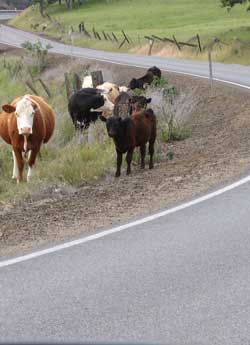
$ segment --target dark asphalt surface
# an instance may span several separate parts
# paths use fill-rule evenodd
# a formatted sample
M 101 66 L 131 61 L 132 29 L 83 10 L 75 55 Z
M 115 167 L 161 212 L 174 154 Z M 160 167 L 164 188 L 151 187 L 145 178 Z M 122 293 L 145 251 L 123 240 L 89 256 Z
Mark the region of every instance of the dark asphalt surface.
M 231 191 L 191 207 L 151 222 L 93 241 L 11 266 L 0 268 L 0 341 L 127 341 L 136 342 L 141 341 L 168 344 L 250 345 L 250 184 L 248 183 Z M 74 53 L 86 57 L 95 56 L 104 59 L 112 59 L 145 66 L 155 65 L 186 72 L 207 75 L 207 67 L 204 63 L 171 59 L 140 57 L 124 54 L 103 53 L 81 48 L 74 48 Z M 249 67 L 233 66 L 216 64 L 216 76 L 242 83 L 249 84 Z M 17 44 L 24 40 L 33 36 L 26 33 L 18 33 L 13 29 L 2 27 L 0 39 Z M 68 48 L 53 43 L 55 51 L 66 53 Z
M 46 340 L 69 341 L 142 341 L 175 344 L 218 344 L 233 345 L 250 343 L 250 220 L 249 216 L 250 202 L 250 183 L 215 198 L 152 222 L 81 245 L 8 267 L 0 268 L 0 336 L 2 341 L 33 341 Z
M 163 69 L 180 73 L 189 73 L 201 76 L 208 77 L 209 74 L 208 63 L 206 62 L 187 60 L 172 58 L 141 56 L 122 53 L 123 54 L 94 50 L 85 48 L 73 47 L 45 39 L 31 33 L 25 32 L 2 25 L 0 31 L 0 43 L 8 44 L 13 46 L 20 47 L 22 43 L 26 41 L 37 42 L 38 39 L 46 44 L 50 44 L 53 48 L 49 51 L 56 53 L 78 57 L 116 63 L 142 67 L 146 68 L 155 65 Z M 227 65 L 220 63 L 213 63 L 213 72 L 214 78 L 221 79 L 250 86 L 250 66 L 231 65 Z

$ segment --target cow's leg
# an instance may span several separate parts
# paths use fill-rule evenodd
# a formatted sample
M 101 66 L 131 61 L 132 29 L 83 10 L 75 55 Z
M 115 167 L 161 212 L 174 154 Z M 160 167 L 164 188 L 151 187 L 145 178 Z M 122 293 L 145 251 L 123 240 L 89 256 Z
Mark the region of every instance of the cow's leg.
M 131 164 L 133 153 L 133 149 L 129 149 L 126 156 L 127 166 L 127 174 L 128 176 L 131 172 Z
M 145 162 L 146 148 L 146 144 L 142 144 L 140 147 L 141 163 L 141 169 L 144 169 L 145 167 Z
M 18 166 L 16 156 L 14 150 L 12 150 L 13 162 L 13 170 L 12 179 L 17 179 L 18 177 Z
M 30 182 L 32 175 L 33 171 L 33 167 L 35 163 L 37 155 L 38 152 L 33 150 L 31 150 L 30 152 L 29 150 L 28 163 L 28 169 L 27 178 L 27 182 Z
M 154 141 L 149 141 L 149 154 L 150 156 L 149 169 L 153 169 L 153 163 L 154 147 Z
M 122 159 L 122 153 L 118 151 L 117 152 L 117 168 L 115 176 L 118 177 L 121 175 L 121 171 Z
M 16 159 L 18 169 L 16 170 L 18 170 L 17 179 L 17 183 L 21 182 L 23 179 L 23 175 L 24 161 L 23 159 L 21 150 L 20 150 L 16 148 L 14 148 L 14 152 Z

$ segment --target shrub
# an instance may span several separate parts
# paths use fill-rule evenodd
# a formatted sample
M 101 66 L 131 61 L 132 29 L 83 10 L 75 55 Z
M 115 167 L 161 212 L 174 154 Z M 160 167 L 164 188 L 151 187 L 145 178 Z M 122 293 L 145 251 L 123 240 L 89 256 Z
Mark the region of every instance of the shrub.
M 32 68 L 31 72 L 35 75 L 41 73 L 48 65 L 48 50 L 52 48 L 52 46 L 48 44 L 44 47 L 40 41 L 39 41 L 35 43 L 31 43 L 30 41 L 26 41 L 20 46 L 25 49 L 26 53 L 32 58 Z

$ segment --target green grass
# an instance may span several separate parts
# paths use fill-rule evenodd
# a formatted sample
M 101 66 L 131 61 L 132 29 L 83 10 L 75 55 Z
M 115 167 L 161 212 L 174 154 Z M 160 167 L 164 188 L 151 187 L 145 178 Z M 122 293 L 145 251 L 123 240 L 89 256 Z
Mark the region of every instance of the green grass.
M 43 79 L 49 87 L 53 96 L 48 100 L 39 84 L 33 81 L 40 95 L 44 97 L 54 110 L 56 115 L 56 125 L 54 134 L 50 142 L 41 149 L 41 158 L 38 157 L 34 171 L 34 176 L 30 184 L 22 183 L 17 185 L 15 180 L 11 180 L 13 165 L 11 150 L 11 146 L 6 144 L 0 139 L 0 205 L 17 201 L 38 191 L 42 188 L 47 188 L 60 185 L 67 185 L 78 186 L 83 183 L 98 179 L 106 173 L 114 165 L 115 159 L 114 144 L 107 138 L 105 125 L 100 122 L 95 128 L 94 133 L 102 134 L 104 139 L 97 142 L 91 145 L 78 145 L 75 139 L 73 125 L 68 113 L 65 86 L 59 71 L 57 75 L 51 80 Z M 12 69 L 3 68 L 3 58 L 0 58 L 0 96 L 1 104 L 8 103 L 18 96 L 26 94 L 31 92 L 26 87 L 24 82 L 27 77 L 26 63 L 24 66 L 22 74 L 17 77 L 10 76 Z M 20 58 L 12 57 L 9 56 L 5 58 L 12 67 L 16 64 L 20 62 Z M 72 70 L 73 70 L 78 67 L 73 65 Z M 80 70 L 84 69 L 81 64 Z M 72 72 L 71 71 L 68 66 L 68 72 Z M 26 177 L 27 170 L 24 174 Z
M 98 32 L 104 30 L 108 32 L 113 32 L 121 38 L 121 29 L 124 29 L 127 34 L 132 38 L 133 42 L 131 46 L 126 45 L 121 49 L 133 51 L 141 45 L 147 44 L 143 36 L 152 34 L 169 37 L 175 35 L 178 40 L 187 40 L 199 33 L 203 44 L 207 43 L 214 37 L 220 37 L 228 42 L 237 37 L 244 40 L 250 41 L 250 14 L 246 12 L 244 6 L 236 6 L 229 12 L 220 7 L 220 0 L 113 0 L 109 2 L 97 0 L 90 0 L 78 9 L 74 9 L 70 11 L 66 10 L 65 6 L 53 5 L 49 6 L 46 11 L 64 25 L 65 31 L 68 32 L 69 26 L 73 26 L 76 32 L 78 31 L 78 25 L 81 21 L 85 22 L 87 29 L 91 30 L 93 25 Z M 26 10 L 23 14 L 12 20 L 11 24 L 26 30 L 32 30 L 31 27 L 35 24 L 40 24 L 35 31 L 41 32 L 43 24 L 47 22 L 47 28 L 43 33 L 68 41 L 67 34 L 63 34 L 56 26 L 40 16 L 37 8 Z M 74 39 L 74 44 L 101 49 L 114 50 L 118 50 L 117 44 L 104 41 L 100 42 L 92 39 L 85 39 L 76 35 Z M 216 58 L 223 61 L 228 57 L 227 54 L 219 53 Z M 186 48 L 184 55 L 188 55 Z M 231 50 L 230 54 L 234 55 Z

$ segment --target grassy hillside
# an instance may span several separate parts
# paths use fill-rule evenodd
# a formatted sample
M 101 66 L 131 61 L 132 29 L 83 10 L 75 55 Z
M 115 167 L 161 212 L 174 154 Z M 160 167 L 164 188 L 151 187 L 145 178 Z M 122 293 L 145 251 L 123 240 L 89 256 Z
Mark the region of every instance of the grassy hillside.
M 130 45 L 123 45 L 122 51 L 144 52 L 142 48 L 148 43 L 143 36 L 152 34 L 164 37 L 171 37 L 175 35 L 178 40 L 187 40 L 199 33 L 201 37 L 202 44 L 206 45 L 216 37 L 222 38 L 226 42 L 230 43 L 232 49 L 227 48 L 225 54 L 220 51 L 225 50 L 226 46 L 217 47 L 220 53 L 217 59 L 223 61 L 234 61 L 243 60 L 244 64 L 249 61 L 242 56 L 246 54 L 247 45 L 235 41 L 236 37 L 244 41 L 250 41 L 250 14 L 246 12 L 244 6 L 236 6 L 232 11 L 228 12 L 220 6 L 219 0 L 113 0 L 108 2 L 97 0 L 90 0 L 80 8 L 69 11 L 63 6 L 52 5 L 47 8 L 47 12 L 62 25 L 40 17 L 38 9 L 28 9 L 20 16 L 12 20 L 11 24 L 23 29 L 42 32 L 69 42 L 68 32 L 71 25 L 78 31 L 78 24 L 83 20 L 90 33 L 93 27 L 98 31 L 114 32 L 122 40 L 121 29 L 125 30 L 134 43 Z M 74 43 L 83 46 L 113 50 L 118 50 L 117 43 L 87 39 L 82 36 L 75 34 Z M 162 45 L 155 45 L 153 52 L 160 53 L 163 49 Z M 183 55 L 196 53 L 189 48 L 184 50 Z M 168 51 L 167 55 L 176 54 L 174 50 Z

